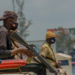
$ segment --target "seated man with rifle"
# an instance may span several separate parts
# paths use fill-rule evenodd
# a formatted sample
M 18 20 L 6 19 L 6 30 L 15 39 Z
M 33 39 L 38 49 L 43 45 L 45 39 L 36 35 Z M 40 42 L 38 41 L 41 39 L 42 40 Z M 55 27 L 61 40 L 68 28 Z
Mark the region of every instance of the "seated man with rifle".
M 55 42 L 55 34 L 52 32 L 48 30 L 47 31 L 46 38 L 46 42 L 43 44 L 40 52 L 41 56 L 43 56 L 48 63 L 53 67 L 56 68 L 60 68 L 60 70 L 61 70 L 63 74 L 64 75 L 66 74 L 67 75 L 66 73 L 64 74 L 63 72 L 64 72 L 60 65 L 56 62 L 55 54 L 53 49 L 52 44 L 56 43 Z
M 28 57 L 32 57 L 33 55 L 33 53 L 31 51 L 24 47 L 20 47 L 20 48 L 13 49 L 12 46 L 9 36 L 11 30 L 13 30 L 13 31 L 17 29 L 18 28 L 18 24 L 17 21 L 18 17 L 16 13 L 11 11 L 5 11 L 3 17 L 0 18 L 0 20 L 3 20 L 4 25 L 2 26 L 0 26 L 0 59 L 14 59 L 14 55 L 18 53 L 26 54 Z

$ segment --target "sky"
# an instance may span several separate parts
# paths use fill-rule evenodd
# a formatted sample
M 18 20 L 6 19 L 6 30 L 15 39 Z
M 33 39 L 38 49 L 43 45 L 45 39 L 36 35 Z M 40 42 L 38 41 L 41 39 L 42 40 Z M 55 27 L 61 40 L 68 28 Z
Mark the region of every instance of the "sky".
M 32 20 L 32 22 L 33 24 L 26 30 L 29 31 L 30 36 L 29 36 L 25 39 L 29 41 L 36 40 L 45 40 L 46 32 L 47 29 L 52 29 L 57 28 L 62 26 L 64 28 L 75 28 L 75 0 L 25 0 L 25 4 L 23 10 L 24 8 L 23 13 L 25 14 L 25 18 L 28 20 Z M 12 0 L 0 0 L 0 17 L 2 17 L 4 12 L 4 11 L 8 10 L 13 11 Z M 18 10 L 17 6 L 16 5 L 16 10 Z M 1 25 L 3 23 L 1 22 L 0 22 Z M 21 1 L 23 0 L 19 0 Z

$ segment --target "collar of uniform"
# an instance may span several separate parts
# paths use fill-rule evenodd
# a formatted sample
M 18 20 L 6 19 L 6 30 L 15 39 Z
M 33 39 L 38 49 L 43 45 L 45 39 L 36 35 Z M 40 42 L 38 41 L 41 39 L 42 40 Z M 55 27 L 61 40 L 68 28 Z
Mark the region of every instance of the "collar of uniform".
M 52 49 L 53 49 L 52 45 L 49 45 L 48 42 L 44 42 Z
M 45 41 L 46 44 L 48 44 L 49 48 L 50 46 L 47 41 L 46 43 Z

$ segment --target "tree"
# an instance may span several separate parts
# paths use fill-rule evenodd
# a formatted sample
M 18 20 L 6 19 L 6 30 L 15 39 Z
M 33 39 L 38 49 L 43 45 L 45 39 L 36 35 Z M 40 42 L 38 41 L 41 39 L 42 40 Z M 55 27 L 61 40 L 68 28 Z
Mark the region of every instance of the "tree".
M 19 22 L 19 24 L 18 31 L 21 37 L 22 36 L 25 40 L 26 38 L 29 34 L 28 32 L 27 34 L 27 31 L 28 27 L 32 24 L 31 21 L 32 20 L 29 20 L 27 26 L 26 24 L 26 20 L 25 16 L 23 12 L 23 8 L 25 1 L 26 0 L 20 0 L 22 1 L 18 0 L 14 0 L 16 1 L 12 0 L 13 4 L 13 10 L 15 13 L 15 2 L 17 4 L 18 8 L 18 12 L 17 12 L 19 20 L 18 18 Z
M 56 50 L 58 53 L 58 50 L 61 50 L 65 52 L 67 51 L 67 53 L 72 49 L 73 45 L 73 44 L 75 40 L 71 38 L 70 34 L 66 34 L 63 28 L 62 27 L 58 27 L 60 28 L 55 29 L 56 39 Z

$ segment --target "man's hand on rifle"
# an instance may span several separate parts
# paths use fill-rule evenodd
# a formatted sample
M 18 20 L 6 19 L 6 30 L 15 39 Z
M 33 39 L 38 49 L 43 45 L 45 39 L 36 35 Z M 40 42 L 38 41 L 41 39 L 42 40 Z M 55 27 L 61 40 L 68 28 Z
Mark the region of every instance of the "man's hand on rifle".
M 21 47 L 13 50 L 9 50 L 11 51 L 11 56 L 16 55 L 14 54 L 21 53 L 27 55 L 29 57 L 33 57 L 33 53 L 31 51 L 24 47 Z
M 24 47 L 22 47 L 21 53 L 27 55 L 28 57 L 32 57 L 33 55 L 33 53 L 31 51 Z

